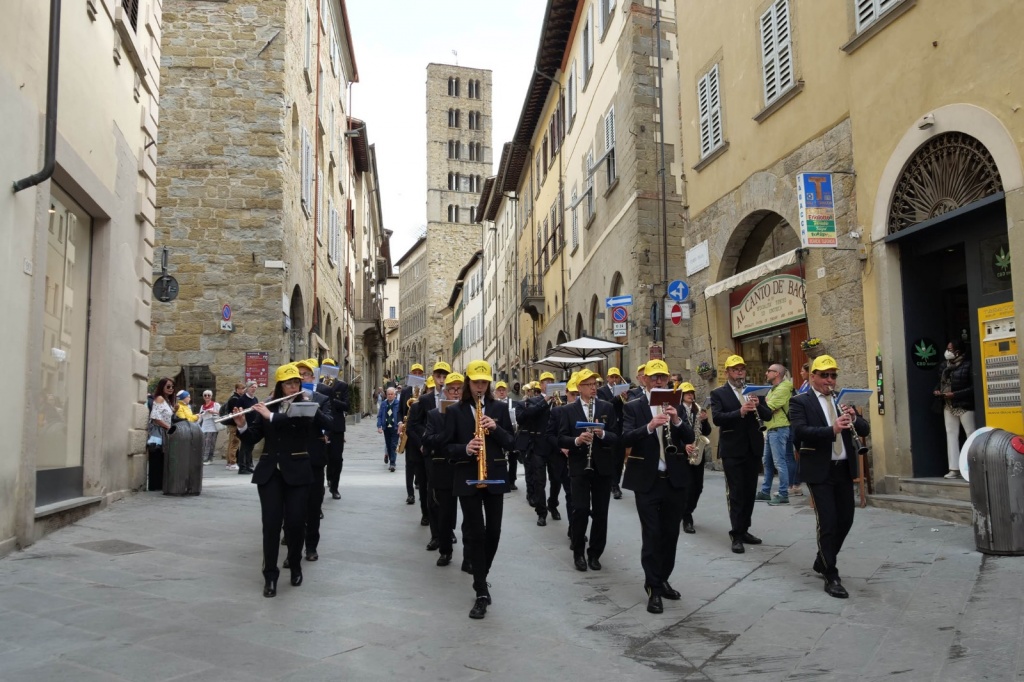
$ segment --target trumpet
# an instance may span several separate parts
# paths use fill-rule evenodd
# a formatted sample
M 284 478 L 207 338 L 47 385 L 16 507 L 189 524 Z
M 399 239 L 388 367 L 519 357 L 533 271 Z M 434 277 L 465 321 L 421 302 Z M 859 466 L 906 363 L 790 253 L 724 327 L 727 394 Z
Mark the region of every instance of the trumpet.
M 397 454 L 404 454 L 406 448 L 408 437 L 408 421 L 412 406 L 417 402 L 419 398 L 420 389 L 418 386 L 413 389 L 413 394 L 411 398 L 406 401 L 406 414 L 403 420 L 403 429 L 396 450 Z
M 554 406 L 559 406 L 563 404 L 561 397 L 558 391 L 556 391 L 552 396 L 551 404 Z
M 216 418 L 212 421 L 216 423 L 221 423 L 229 420 L 233 420 L 234 417 L 246 414 L 253 411 L 257 408 L 253 406 L 236 413 L 232 413 L 221 417 Z M 267 406 L 285 401 L 293 400 L 304 396 L 304 391 L 300 391 L 294 394 L 260 403 Z
M 678 454 L 678 447 L 672 442 L 670 423 L 666 423 L 663 428 L 663 435 L 664 451 L 666 456 Z M 658 406 L 659 408 L 659 414 L 665 414 L 665 405 L 663 404 Z
M 487 434 L 482 425 L 483 409 L 482 403 L 479 397 L 476 397 L 475 403 L 476 411 L 476 425 L 474 437 L 481 440 L 481 445 L 477 456 L 478 460 L 477 464 L 478 468 L 478 480 L 475 484 L 477 488 L 487 488 L 487 463 L 485 439 Z

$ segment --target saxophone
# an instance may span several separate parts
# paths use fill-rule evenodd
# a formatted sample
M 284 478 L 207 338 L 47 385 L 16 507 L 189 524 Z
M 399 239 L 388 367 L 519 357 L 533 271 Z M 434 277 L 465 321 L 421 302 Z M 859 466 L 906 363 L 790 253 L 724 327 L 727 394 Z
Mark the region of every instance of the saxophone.
M 406 402 L 406 414 L 403 420 L 403 428 L 396 451 L 399 455 L 405 453 L 408 437 L 408 422 L 412 407 L 418 400 L 420 391 L 419 387 L 415 387 L 411 398 Z
M 476 425 L 474 437 L 481 439 L 481 446 L 477 456 L 478 460 L 478 481 L 475 486 L 478 488 L 487 488 L 487 461 L 485 439 L 487 434 L 482 425 L 483 409 L 482 403 L 479 397 L 476 397 L 475 403 L 476 413 Z

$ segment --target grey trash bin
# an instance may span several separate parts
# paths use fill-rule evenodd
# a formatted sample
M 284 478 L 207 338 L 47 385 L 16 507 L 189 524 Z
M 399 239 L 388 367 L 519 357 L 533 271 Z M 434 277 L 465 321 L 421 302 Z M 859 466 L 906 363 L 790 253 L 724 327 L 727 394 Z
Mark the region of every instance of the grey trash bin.
M 973 523 L 977 550 L 987 554 L 1006 555 L 1024 555 L 1024 439 L 1005 430 L 994 429 L 977 436 L 971 444 L 967 455 L 971 503 L 973 508 Z
M 202 431 L 197 423 L 182 421 L 175 425 L 174 432 L 168 435 L 164 450 L 164 470 L 163 493 L 167 495 L 197 495 L 201 493 L 203 475 L 202 448 Z

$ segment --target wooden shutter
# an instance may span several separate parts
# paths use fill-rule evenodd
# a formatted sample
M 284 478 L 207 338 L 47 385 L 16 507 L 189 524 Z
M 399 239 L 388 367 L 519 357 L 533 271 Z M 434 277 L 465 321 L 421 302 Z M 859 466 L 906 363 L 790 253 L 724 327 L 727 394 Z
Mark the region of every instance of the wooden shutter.
M 723 135 L 717 63 L 698 83 L 698 101 L 700 117 L 701 145 L 701 157 L 706 156 L 723 143 Z
M 614 105 L 609 110 L 605 118 L 604 135 L 605 133 L 605 151 L 607 152 L 613 149 L 615 145 L 615 116 Z
M 766 106 L 792 86 L 794 82 L 792 53 L 791 30 L 788 0 L 777 0 L 761 17 L 760 23 L 765 99 Z

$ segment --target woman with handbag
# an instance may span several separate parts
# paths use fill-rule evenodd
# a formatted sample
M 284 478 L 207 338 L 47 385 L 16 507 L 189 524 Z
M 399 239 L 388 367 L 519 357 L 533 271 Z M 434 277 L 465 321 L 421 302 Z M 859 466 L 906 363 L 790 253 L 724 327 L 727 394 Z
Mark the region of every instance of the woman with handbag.
M 204 466 L 212 463 L 216 443 L 219 432 L 228 428 L 223 424 L 215 421 L 219 416 L 220 404 L 214 401 L 212 391 L 206 389 L 203 394 L 203 402 L 199 414 L 201 430 L 203 435 L 203 456 Z M 240 474 L 245 472 L 240 470 Z
M 166 377 L 159 380 L 154 395 L 153 405 L 148 425 L 147 449 L 148 453 L 148 491 L 162 490 L 164 454 L 163 449 L 173 422 L 176 405 L 173 380 Z
M 679 411 L 681 416 L 688 420 L 695 436 L 694 443 L 685 446 L 688 457 L 686 469 L 688 477 L 682 524 L 684 533 L 695 534 L 693 514 L 703 489 L 705 454 L 709 452 L 711 427 L 706 410 L 699 407 L 695 400 L 695 387 L 689 382 L 683 382 L 681 386 L 683 402 Z
M 975 403 L 971 360 L 965 355 L 963 344 L 957 340 L 950 340 L 947 345 L 944 355 L 944 361 L 940 366 L 939 384 L 933 391 L 935 403 L 934 410 L 943 414 L 947 442 L 948 472 L 943 478 L 952 479 L 962 478 L 959 462 L 960 458 L 960 433 L 962 425 L 966 437 L 975 431 Z

